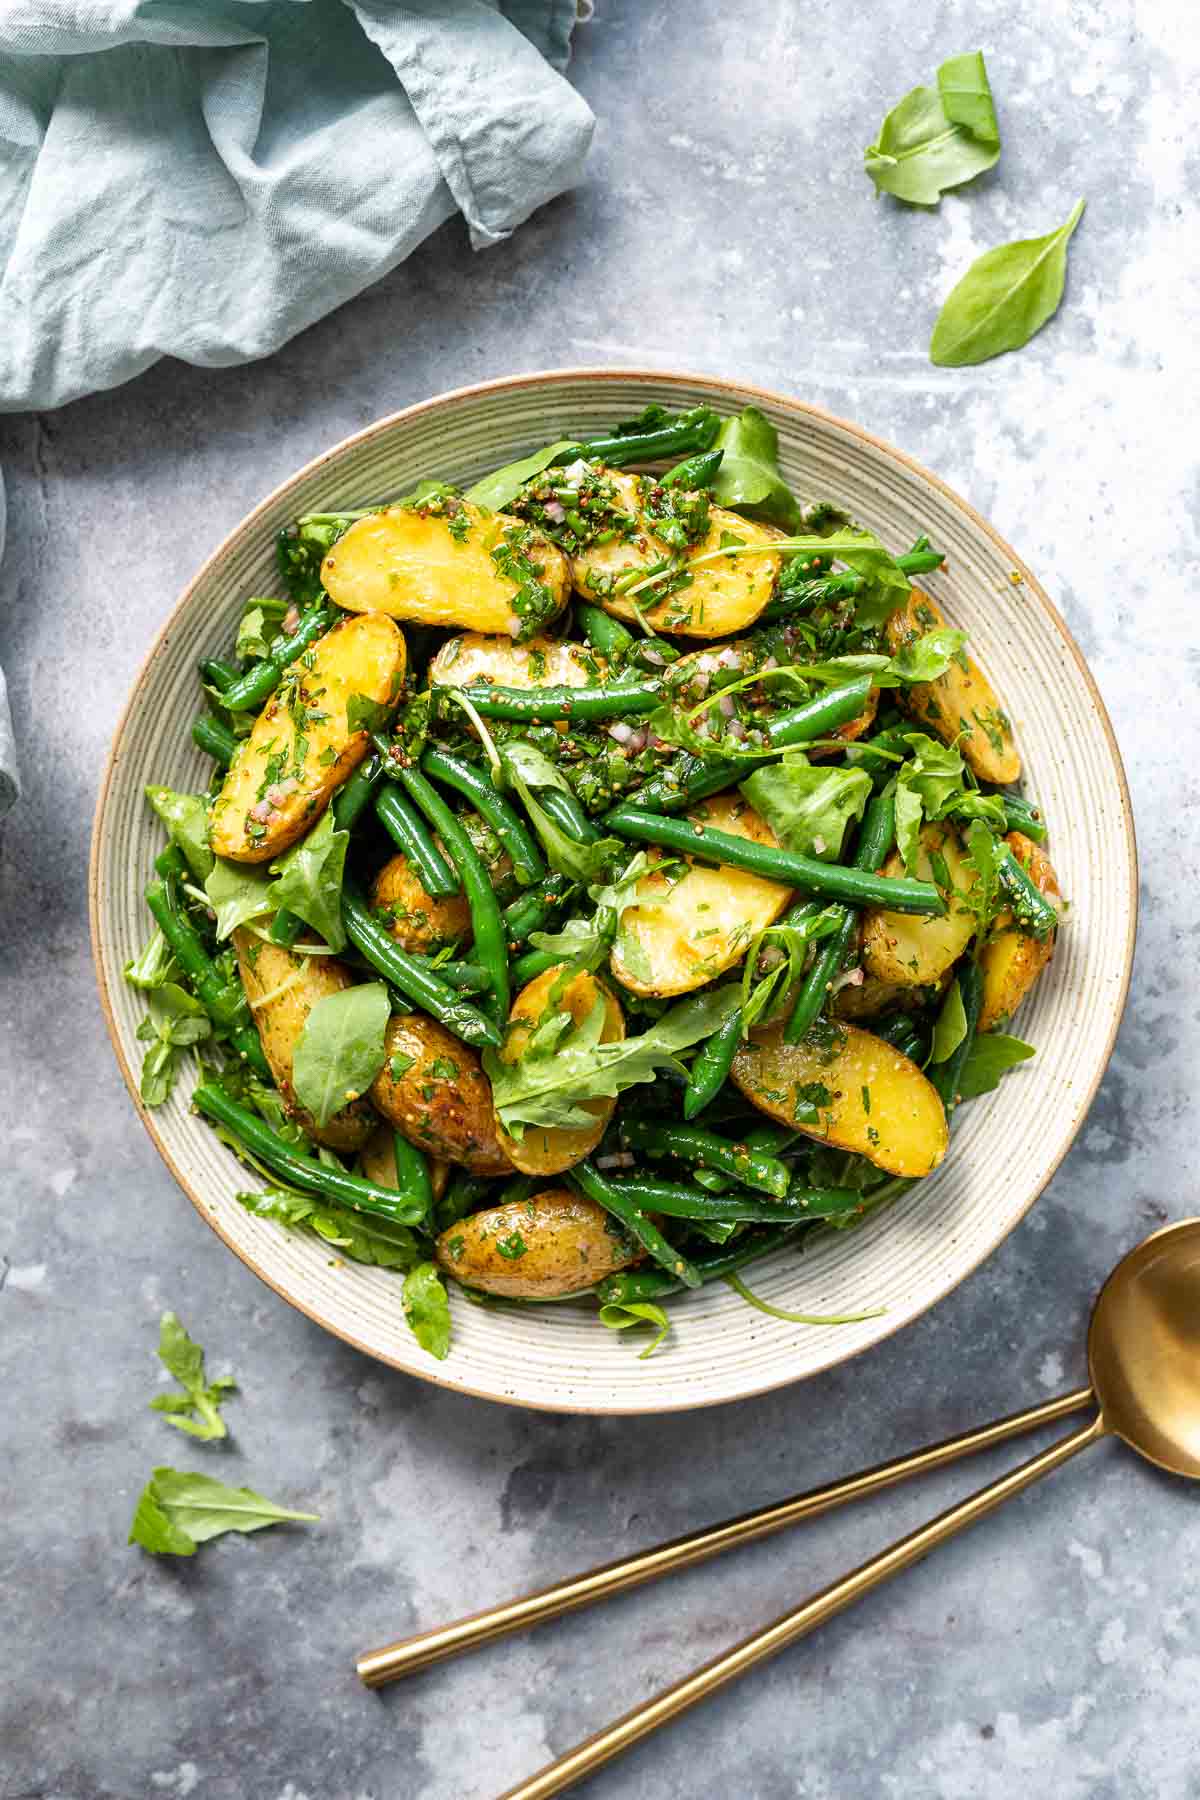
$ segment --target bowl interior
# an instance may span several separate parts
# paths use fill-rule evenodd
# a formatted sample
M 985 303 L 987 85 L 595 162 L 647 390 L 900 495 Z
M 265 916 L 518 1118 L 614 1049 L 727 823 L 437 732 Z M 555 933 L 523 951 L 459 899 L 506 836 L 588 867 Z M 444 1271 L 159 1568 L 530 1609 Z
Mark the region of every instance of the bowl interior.
M 760 404 L 778 428 L 782 469 L 800 498 L 833 497 L 898 552 L 924 530 L 948 556 L 948 568 L 927 581 L 952 623 L 962 627 L 1012 715 L 1025 767 L 1024 788 L 1047 812 L 1053 860 L 1071 907 L 1054 962 L 1019 1015 L 1019 1033 L 1037 1046 L 1036 1058 L 962 1113 L 946 1164 L 914 1191 L 854 1232 L 819 1239 L 802 1255 L 783 1251 L 752 1269 L 754 1289 L 782 1308 L 827 1315 L 881 1309 L 880 1316 L 845 1326 L 799 1326 L 760 1315 L 721 1283 L 674 1302 L 672 1338 L 651 1360 L 640 1362 L 628 1338 L 598 1327 L 592 1304 L 484 1310 L 453 1298 L 454 1338 L 449 1360 L 436 1364 L 413 1341 L 399 1307 L 399 1277 L 337 1260 L 323 1244 L 248 1215 L 233 1197 L 248 1175 L 188 1107 L 189 1075 L 165 1106 L 141 1115 L 165 1159 L 204 1217 L 239 1256 L 279 1293 L 335 1333 L 391 1365 L 475 1394 L 527 1405 L 597 1412 L 649 1412 L 730 1400 L 809 1375 L 851 1356 L 904 1324 L 950 1290 L 1006 1236 L 1045 1186 L 1080 1126 L 1108 1058 L 1129 981 L 1136 913 L 1136 860 L 1128 796 L 1110 724 L 1080 655 L 1055 609 L 1009 548 L 955 495 L 909 459 L 850 424 L 781 397 L 700 377 L 583 370 L 512 379 L 444 396 L 383 421 L 325 454 L 264 501 L 215 553 L 184 594 L 148 655 L 117 730 L 96 816 L 90 890 L 94 952 L 113 1043 L 136 1105 L 141 999 L 121 978 L 150 929 L 141 894 L 162 837 L 141 796 L 146 782 L 201 788 L 211 769 L 187 735 L 198 701 L 196 662 L 229 642 L 246 595 L 273 590 L 273 535 L 298 512 L 364 506 L 407 490 L 426 474 L 464 483 L 546 441 L 599 430 L 657 400 L 673 407 L 707 401 L 725 413 Z

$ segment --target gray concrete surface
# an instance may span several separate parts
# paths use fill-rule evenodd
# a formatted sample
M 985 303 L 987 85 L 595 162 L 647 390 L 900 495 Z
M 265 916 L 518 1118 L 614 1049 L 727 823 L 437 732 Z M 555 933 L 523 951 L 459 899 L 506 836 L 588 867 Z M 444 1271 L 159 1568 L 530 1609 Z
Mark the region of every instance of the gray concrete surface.
M 2 829 L 3 1128 L 0 1800 L 483 1800 L 975 1482 L 964 1469 L 373 1698 L 354 1682 L 356 1649 L 1080 1383 L 1089 1299 L 1114 1259 L 1152 1225 L 1196 1210 L 1196 439 L 1200 269 L 1195 146 L 1200 44 L 1185 5 L 840 4 L 658 7 L 606 0 L 580 40 L 574 74 L 602 120 L 586 184 L 500 249 L 475 258 L 452 225 L 397 274 L 263 365 L 214 373 L 165 364 L 123 392 L 0 425 L 11 506 L 0 637 L 24 748 L 27 800 Z M 383 412 L 463 381 L 542 366 L 641 360 L 729 373 L 811 398 L 861 420 L 941 472 L 1017 545 L 1063 606 L 1105 693 L 1127 758 L 1140 828 L 1145 907 L 1132 997 L 1115 1060 L 1077 1147 L 1021 1230 L 932 1315 L 846 1368 L 745 1406 L 645 1423 L 537 1416 L 457 1398 L 374 1366 L 290 1311 L 223 1250 L 161 1168 L 121 1089 L 95 1000 L 86 937 L 84 862 L 97 776 L 123 695 L 147 640 L 185 579 L 256 498 L 320 448 Z M 1196 1795 L 1200 1518 L 1194 1493 L 1108 1446 L 592 1782 L 597 1800 L 876 1800 L 1187 1800 Z M 190 1460 L 144 1403 L 155 1385 L 155 1318 L 169 1304 L 243 1384 L 228 1448 L 205 1464 L 323 1513 L 319 1530 L 222 1541 L 191 1563 L 153 1562 L 123 1544 L 134 1496 L 153 1462 Z M 932 215 L 876 202 L 859 160 L 885 107 L 949 53 L 985 45 L 1005 131 L 1000 167 Z M 1024 353 L 970 372 L 933 371 L 923 351 L 938 300 L 978 249 L 1058 223 L 1079 193 L 1089 197 L 1061 317 Z

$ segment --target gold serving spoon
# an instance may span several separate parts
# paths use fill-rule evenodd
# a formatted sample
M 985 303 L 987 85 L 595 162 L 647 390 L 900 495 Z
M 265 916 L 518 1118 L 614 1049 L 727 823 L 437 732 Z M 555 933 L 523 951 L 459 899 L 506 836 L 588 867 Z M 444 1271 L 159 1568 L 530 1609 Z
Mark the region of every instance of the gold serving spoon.
M 1127 1255 L 1110 1275 L 1094 1306 L 1088 1337 L 1090 1387 L 772 1507 L 615 1563 L 522 1599 L 362 1656 L 356 1665 L 364 1683 L 377 1686 L 486 1641 L 559 1615 L 773 1532 L 788 1525 L 1096 1403 L 1097 1417 L 1011 1472 L 973 1494 L 601 1731 L 502 1796 L 500 1800 L 544 1800 L 561 1793 L 660 1726 L 816 1627 L 1105 1435 L 1116 1435 L 1145 1458 L 1171 1472 L 1200 1480 L 1200 1218 L 1160 1229 Z

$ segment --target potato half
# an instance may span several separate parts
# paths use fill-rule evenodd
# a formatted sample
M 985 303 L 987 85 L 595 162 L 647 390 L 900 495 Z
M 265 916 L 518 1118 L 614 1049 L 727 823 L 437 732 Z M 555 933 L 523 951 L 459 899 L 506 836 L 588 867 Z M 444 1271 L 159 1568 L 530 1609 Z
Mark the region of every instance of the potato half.
M 560 1173 L 589 1155 L 601 1138 L 616 1105 L 615 1098 L 600 1098 L 581 1102 L 583 1109 L 594 1115 L 595 1126 L 549 1128 L 528 1124 L 520 1141 L 509 1135 L 497 1119 L 496 1126 L 500 1141 L 513 1166 L 525 1173 L 541 1176 Z M 528 1038 L 551 1004 L 551 994 L 566 965 L 559 964 L 546 971 L 524 987 L 511 1008 L 508 1029 L 499 1056 L 504 1062 L 517 1062 Z M 626 1034 L 623 1011 L 610 991 L 591 974 L 578 972 L 552 1000 L 555 1010 L 568 1012 L 578 1025 L 590 1015 L 598 1000 L 603 1000 L 606 1014 L 600 1040 L 605 1043 L 623 1040 Z
M 558 548 L 515 517 L 485 512 L 467 501 L 455 502 L 453 515 L 406 507 L 388 508 L 352 524 L 324 558 L 321 580 L 336 604 L 354 613 L 377 611 L 430 627 L 460 627 L 518 637 L 530 622 L 530 582 L 547 591 L 532 598 L 543 620 L 554 616 L 565 604 L 569 588 L 569 564 Z
M 606 666 L 603 659 L 598 659 L 582 645 L 541 637 L 516 645 L 510 637 L 471 632 L 449 638 L 440 648 L 429 669 L 430 686 L 462 686 L 479 681 L 503 686 L 528 689 L 546 686 L 594 686 L 602 677 Z
M 243 987 L 268 1062 L 287 1113 L 316 1141 L 337 1150 L 352 1151 L 362 1146 L 379 1121 L 366 1098 L 353 1101 L 318 1128 L 311 1114 L 297 1104 L 292 1083 L 294 1048 L 313 1006 L 321 999 L 354 985 L 353 977 L 345 965 L 330 956 L 306 956 L 262 940 L 244 926 L 235 928 L 232 937 Z
M 365 755 L 370 742 L 367 729 L 350 730 L 346 712 L 352 696 L 386 706 L 398 698 L 406 667 L 405 642 L 394 621 L 379 612 L 342 620 L 292 664 L 236 754 L 212 810 L 210 841 L 216 854 L 236 862 L 259 863 L 274 858 L 300 838 L 321 815 L 332 796 Z
M 660 633 L 707 638 L 722 637 L 750 626 L 766 606 L 783 563 L 781 555 L 757 552 L 749 555 L 716 558 L 693 569 L 691 583 L 653 605 L 649 589 L 638 598 L 644 618 Z M 610 578 L 632 569 L 648 568 L 674 552 L 654 534 L 652 524 L 641 511 L 638 476 L 607 470 L 604 475 L 617 489 L 617 506 L 636 517 L 640 528 L 632 538 L 589 548 L 573 560 L 573 581 L 577 593 L 619 618 L 633 622 L 637 616 L 633 602 L 621 595 L 609 597 L 603 592 Z M 721 548 L 731 538 L 746 544 L 766 544 L 785 534 L 714 505 L 707 535 L 686 552 L 688 562 Z
M 385 1038 L 386 1060 L 369 1093 L 375 1106 L 409 1141 L 436 1158 L 464 1166 L 473 1173 L 490 1176 L 511 1173 L 512 1166 L 501 1147 L 494 1126 L 490 1086 L 475 1052 L 427 1015 L 393 1014 Z
M 790 902 L 793 889 L 744 870 L 702 864 L 689 857 L 681 875 L 677 857 L 669 856 L 666 873 L 650 872 L 637 884 L 637 904 L 624 911 L 611 958 L 612 973 L 623 986 L 642 996 L 665 997 L 689 992 L 706 984 L 739 962 L 758 933 L 778 919 Z M 712 828 L 772 847 L 778 843 L 768 824 L 736 793 L 715 796 L 701 804 L 689 817 Z M 651 860 L 661 863 L 665 855 L 652 849 Z
M 385 863 L 374 878 L 370 895 L 372 910 L 388 912 L 387 928 L 394 939 L 407 951 L 420 954 L 430 953 L 470 932 L 470 909 L 465 897 L 460 894 L 445 898 L 435 898 L 428 893 L 404 856 L 398 854 Z
M 469 1215 L 446 1229 L 436 1241 L 437 1262 L 460 1282 L 483 1291 L 512 1298 L 553 1299 L 585 1291 L 605 1277 L 638 1261 L 642 1252 L 624 1233 L 618 1223 L 597 1204 L 566 1189 L 548 1189 L 526 1200 Z
M 1040 941 L 1019 931 L 1010 913 L 1005 912 L 995 922 L 980 959 L 984 989 L 978 1030 L 988 1031 L 1009 1020 L 1054 955 L 1055 933 Z M 1054 868 L 1040 846 L 1020 833 L 1012 832 L 1005 841 L 1041 891 L 1058 906 L 1062 896 Z
M 862 960 L 869 978 L 907 988 L 937 983 L 968 946 L 975 927 L 975 917 L 962 899 L 952 892 L 946 895 L 947 913 L 939 917 L 920 917 L 874 908 L 863 913 Z M 954 889 L 968 891 L 976 877 L 952 828 L 942 824 L 925 824 L 920 833 L 915 875 L 923 881 L 935 880 L 932 858 L 942 857 Z M 891 854 L 881 871 L 886 878 L 902 878 L 906 873 L 899 851 Z
M 907 712 L 946 744 L 957 743 L 966 761 L 978 779 L 1004 786 L 1018 780 L 1021 770 L 1010 721 L 988 679 L 973 658 L 967 655 L 965 669 L 955 660 L 938 680 L 897 690 L 897 699 Z M 941 628 L 947 622 L 935 600 L 913 588 L 905 607 L 892 614 L 885 631 L 893 655 L 929 631 Z
M 948 1125 L 940 1096 L 915 1064 L 872 1034 L 849 1024 L 838 1026 L 827 1044 L 814 1035 L 795 1046 L 784 1042 L 782 1025 L 772 1027 L 739 1046 L 732 1066 L 731 1079 L 755 1106 L 777 1121 L 836 1147 L 861 1154 L 880 1168 L 900 1177 L 924 1177 L 941 1162 L 948 1143 Z

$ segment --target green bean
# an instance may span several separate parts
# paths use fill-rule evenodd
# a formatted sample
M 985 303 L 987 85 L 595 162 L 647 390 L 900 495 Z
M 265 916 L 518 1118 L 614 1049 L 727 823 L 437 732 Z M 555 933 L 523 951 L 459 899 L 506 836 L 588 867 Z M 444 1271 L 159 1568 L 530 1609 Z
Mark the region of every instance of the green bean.
M 621 1133 L 628 1146 L 653 1158 L 672 1158 L 695 1163 L 729 1176 L 744 1186 L 781 1198 L 787 1193 L 790 1183 L 790 1173 L 783 1163 L 771 1155 L 752 1151 L 746 1146 L 692 1125 L 646 1119 L 630 1118 L 621 1122 Z
M 629 804 L 614 809 L 606 819 L 611 829 L 624 837 L 692 855 L 721 866 L 735 867 L 855 907 L 875 907 L 922 916 L 940 916 L 946 912 L 946 905 L 934 884 L 905 878 L 887 878 L 852 867 L 828 863 L 793 852 L 764 845 L 685 820 L 665 817 Z
M 911 722 L 904 722 L 876 733 L 872 738 L 861 740 L 848 746 L 847 759 L 852 766 L 862 769 L 870 775 L 877 791 L 892 779 L 898 768 L 898 760 L 907 759 L 912 753 L 912 748 L 905 739 L 914 728 Z M 876 750 L 884 754 L 873 754 Z
M 435 1207 L 435 1228 L 439 1233 L 477 1209 L 480 1201 L 488 1195 L 492 1185 L 491 1178 L 473 1174 L 464 1168 L 455 1168 L 445 1192 Z
M 742 1009 L 737 1008 L 702 1047 L 692 1062 L 682 1103 L 683 1117 L 690 1122 L 713 1099 L 726 1080 L 742 1036 L 743 1024 Z
M 228 767 L 237 751 L 238 740 L 234 732 L 221 722 L 206 714 L 194 719 L 191 729 L 192 740 L 197 747 L 212 757 L 219 766 Z
M 556 872 L 521 896 L 504 910 L 502 919 L 508 942 L 515 945 L 525 941 L 532 932 L 543 929 L 550 920 L 556 908 L 566 900 L 573 891 L 575 885 L 566 877 Z
M 560 789 L 543 788 L 538 791 L 538 803 L 560 829 L 575 842 L 586 844 L 598 841 L 601 833 L 588 817 L 573 794 Z
M 234 711 L 254 709 L 264 703 L 279 684 L 288 665 L 298 657 L 318 638 L 331 628 L 337 616 L 333 608 L 323 600 L 310 607 L 301 617 L 293 634 L 277 639 L 268 657 L 258 662 L 224 692 L 223 703 Z
M 465 1001 L 422 960 L 401 949 L 384 926 L 371 912 L 360 894 L 350 883 L 345 883 L 342 896 L 342 913 L 347 935 L 368 962 L 407 999 L 429 1013 L 457 1037 L 470 1044 L 499 1046 L 502 1037 L 492 1019 Z
M 1037 806 L 1023 797 L 1003 794 L 1001 798 L 1004 806 L 1007 830 L 1019 832 L 1038 844 L 1044 842 L 1048 834 L 1043 814 Z
M 664 460 L 711 448 L 720 428 L 720 417 L 705 405 L 675 415 L 669 424 L 643 432 L 617 433 L 572 444 L 559 452 L 548 467 L 563 466 L 581 458 L 605 463 L 618 468 L 637 463 Z
M 482 965 L 471 961 L 453 960 L 438 963 L 412 954 L 420 961 L 428 961 L 429 972 L 452 988 L 462 992 L 480 993 L 488 990 L 491 984 L 489 975 Z
M 359 764 L 334 795 L 331 805 L 335 828 L 348 831 L 352 829 L 368 805 L 383 775 L 382 760 L 376 755 L 370 755 Z
M 510 964 L 510 977 L 513 988 L 518 990 L 551 968 L 559 965 L 568 959 L 560 952 L 535 949 L 524 954 Z
M 528 827 L 482 769 L 442 750 L 431 747 L 421 758 L 421 767 L 425 774 L 447 785 L 466 798 L 491 829 L 510 858 L 517 881 L 527 887 L 540 880 L 546 874 L 546 863 Z
M 721 1278 L 772 1252 L 794 1237 L 802 1227 L 790 1224 L 738 1237 L 733 1247 L 693 1259 L 693 1266 L 702 1286 Z M 593 1291 L 602 1304 L 626 1304 L 657 1299 L 681 1290 L 685 1283 L 660 1270 L 643 1268 L 618 1272 L 603 1279 Z
M 397 1129 L 393 1134 L 394 1156 L 397 1180 L 397 1191 L 402 1202 L 417 1210 L 417 1219 L 412 1222 L 421 1222 L 427 1227 L 432 1224 L 433 1208 L 433 1197 L 430 1173 L 426 1156 Z
M 685 751 L 630 796 L 628 803 L 671 814 L 730 785 L 733 781 L 769 759 L 760 757 L 753 762 L 735 759 L 706 761 Z M 766 747 L 781 752 L 785 748 L 818 738 L 862 715 L 871 687 L 870 675 L 864 675 L 776 716 L 764 729 Z
M 240 678 L 238 670 L 228 663 L 216 658 L 201 659 L 199 670 L 202 680 L 210 687 L 223 694 L 236 684 Z
M 858 933 L 858 916 L 855 908 L 843 906 L 837 928 L 831 936 L 818 944 L 813 964 L 801 983 L 784 1035 L 788 1044 L 799 1044 L 812 1027 L 829 997 L 835 980 Z M 894 838 L 895 828 L 894 790 L 890 788 L 872 797 L 866 808 L 852 866 L 861 871 L 874 873 L 886 859 Z
M 219 1085 L 205 1082 L 196 1088 L 191 1099 L 197 1110 L 226 1127 L 251 1153 L 288 1182 L 307 1191 L 322 1194 L 355 1211 L 376 1213 L 404 1225 L 420 1224 L 423 1214 L 419 1207 L 396 1191 L 317 1161 L 281 1138 L 256 1114 L 231 1099 Z
M 591 687 L 551 686 L 527 689 L 488 684 L 469 684 L 455 690 L 468 700 L 482 717 L 512 722 L 541 723 L 562 721 L 585 722 L 624 718 L 651 712 L 661 701 L 660 683 L 647 679 L 637 683 L 619 682 Z M 440 689 L 436 687 L 432 691 L 436 697 Z
M 692 1263 L 670 1244 L 645 1212 L 598 1172 L 590 1160 L 585 1159 L 569 1170 L 566 1177 L 568 1183 L 621 1221 L 652 1259 L 679 1283 L 690 1288 L 700 1286 L 700 1277 Z
M 434 899 L 449 898 L 461 891 L 461 884 L 456 874 L 436 846 L 423 820 L 406 798 L 389 782 L 381 787 L 375 798 L 376 815 L 409 864 L 426 892 Z
M 874 1035 L 897 1049 L 918 1030 L 916 1022 L 912 1015 L 900 1012 L 883 1021 L 875 1022 L 871 1027 Z
M 712 1193 L 719 1194 L 726 1192 L 729 1188 L 737 1185 L 730 1178 L 721 1174 L 717 1171 L 705 1168 L 695 1168 L 693 1172 L 693 1180 L 700 1186 Z
M 145 890 L 146 903 L 194 991 L 216 1025 L 227 1034 L 236 1054 L 267 1082 L 274 1079 L 254 1025 L 248 1022 L 248 1007 L 242 990 L 226 982 L 209 957 L 200 938 L 179 901 L 176 881 L 170 877 L 151 882 Z
M 677 487 L 685 491 L 693 491 L 711 486 L 723 460 L 724 452 L 721 448 L 696 453 L 680 462 L 660 478 L 660 485 L 665 488 Z
M 597 606 L 576 600 L 575 616 L 591 648 L 611 661 L 620 661 L 626 656 L 637 640 L 620 621 Z
M 1005 844 L 997 866 L 999 885 L 1004 893 L 1020 931 L 1043 940 L 1056 930 L 1059 922 L 1057 910 L 1036 884 L 1009 847 Z
M 958 966 L 957 977 L 967 1027 L 960 1042 L 948 1058 L 927 1070 L 928 1078 L 941 1097 L 948 1116 L 952 1114 L 960 1099 L 958 1088 L 965 1062 L 977 1035 L 983 1000 L 983 975 L 978 963 L 968 956 Z
M 473 931 L 473 959 L 483 965 L 492 983 L 487 1005 L 491 1019 L 507 1021 L 510 1001 L 510 989 L 505 928 L 489 873 L 458 818 L 426 777 L 414 768 L 401 771 L 401 781 L 411 799 L 438 834 L 460 876 L 470 909 Z
M 707 1193 L 687 1185 L 638 1176 L 611 1179 L 610 1184 L 630 1205 L 668 1217 L 729 1223 L 746 1222 L 785 1224 L 845 1217 L 860 1210 L 863 1196 L 857 1189 L 835 1188 L 795 1188 L 785 1196 L 769 1196 L 747 1191 L 719 1194 Z

